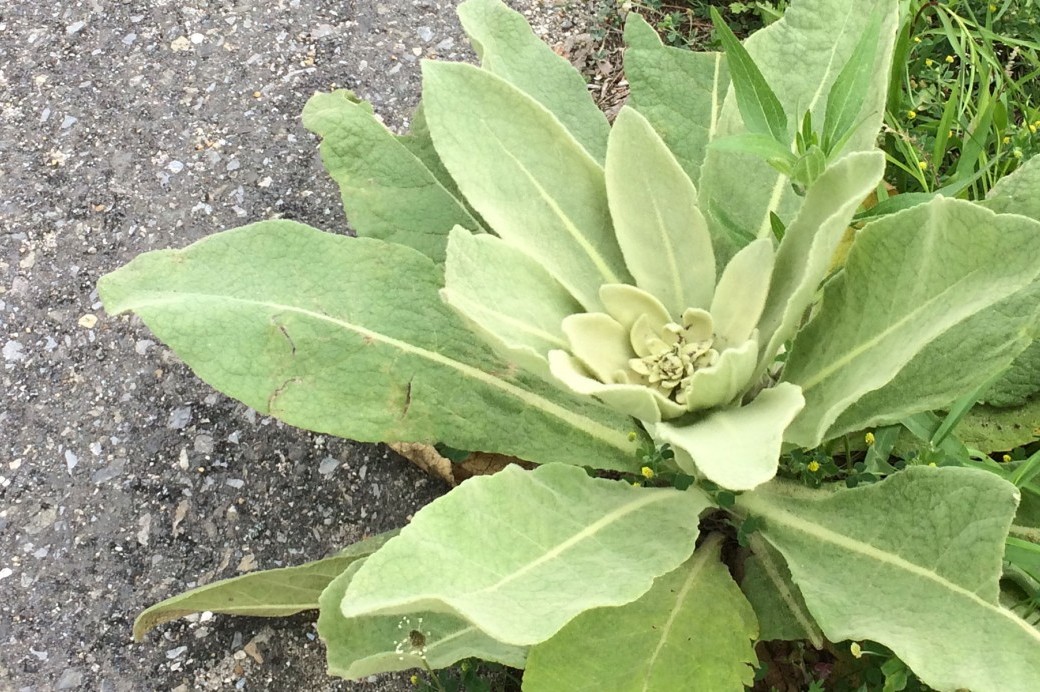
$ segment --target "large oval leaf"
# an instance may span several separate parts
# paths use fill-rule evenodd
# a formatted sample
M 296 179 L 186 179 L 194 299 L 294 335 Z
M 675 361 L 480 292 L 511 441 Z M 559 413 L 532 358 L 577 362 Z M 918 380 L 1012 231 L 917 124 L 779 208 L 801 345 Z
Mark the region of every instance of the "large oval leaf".
M 1040 678 L 1040 632 L 997 603 L 1005 541 L 1018 499 L 1016 488 L 992 473 L 973 469 L 913 467 L 875 485 L 850 490 L 812 491 L 801 487 L 773 484 L 738 497 L 737 505 L 764 521 L 763 536 L 782 552 L 809 609 L 830 641 L 872 639 L 892 649 L 927 684 L 940 690 L 969 689 L 979 692 L 1031 692 Z
M 599 308 L 598 288 L 605 283 L 631 282 L 612 230 L 602 168 L 578 143 L 551 112 L 529 96 L 493 74 L 465 64 L 425 62 L 423 92 L 426 115 L 437 151 L 468 201 L 499 236 L 537 260 L 588 309 Z
M 755 614 L 720 559 L 721 542 L 717 534 L 698 547 L 693 557 L 676 570 L 658 578 L 648 592 L 632 603 L 614 608 L 598 608 L 579 615 L 551 639 L 531 649 L 524 677 L 524 692 L 601 692 L 673 692 L 677 690 L 742 691 L 753 683 L 754 672 L 750 664 L 758 661 L 751 643 L 758 637 Z
M 580 612 L 596 607 L 623 605 L 645 594 L 655 578 L 674 569 L 692 554 L 700 513 L 710 505 L 702 492 L 635 487 L 625 482 L 590 478 L 582 469 L 552 463 L 527 473 L 514 465 L 492 476 L 474 477 L 418 512 L 411 523 L 361 568 L 347 589 L 341 608 L 345 616 L 394 615 L 427 610 L 458 614 L 497 641 L 523 646 L 545 641 Z
M 978 387 L 1003 368 L 1029 343 L 1014 324 L 1030 323 L 1036 306 L 1028 307 L 1040 268 L 1040 224 L 1025 217 L 995 214 L 969 202 L 942 197 L 876 221 L 861 231 L 847 259 L 845 269 L 828 284 L 817 317 L 800 333 L 790 353 L 783 378 L 802 386 L 806 407 L 788 430 L 786 440 L 809 448 L 834 435 L 941 406 Z M 868 392 L 878 399 L 869 407 L 864 400 Z M 848 408 L 851 412 L 837 426 L 835 422 Z
M 205 381 L 263 413 L 274 415 L 293 425 L 361 441 L 443 442 L 459 449 L 501 452 L 537 462 L 558 461 L 611 468 L 631 468 L 635 462 L 635 443 L 628 441 L 631 421 L 589 401 L 568 395 L 535 377 L 515 373 L 476 339 L 440 300 L 441 273 L 430 259 L 404 246 L 328 234 L 292 221 L 269 221 L 211 236 L 182 250 L 147 253 L 99 282 L 99 291 L 109 313 L 133 311 Z
M 523 15 L 509 8 L 499 0 L 468 0 L 460 4 L 457 11 L 462 25 L 481 60 L 481 66 L 527 93 L 556 115 L 559 120 L 593 157 L 600 162 L 604 161 L 609 124 L 593 99 L 583 77 L 572 65 L 532 32 Z
M 396 138 L 373 114 L 369 105 L 358 101 L 351 92 L 341 90 L 330 93 L 317 93 L 309 99 L 303 111 L 303 124 L 322 138 L 321 156 L 327 171 L 340 187 L 345 211 L 353 228 L 361 235 L 409 245 L 438 262 L 443 261 L 448 232 L 457 224 L 474 231 L 482 228 L 453 192 L 440 182 L 434 169 L 409 149 L 406 140 Z

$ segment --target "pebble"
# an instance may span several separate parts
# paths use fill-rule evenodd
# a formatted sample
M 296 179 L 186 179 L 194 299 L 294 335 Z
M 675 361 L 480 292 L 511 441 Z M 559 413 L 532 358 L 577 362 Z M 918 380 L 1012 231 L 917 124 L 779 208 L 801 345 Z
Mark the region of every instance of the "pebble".
M 199 434 L 194 440 L 193 447 L 195 452 L 203 454 L 211 454 L 214 450 L 214 441 L 212 436 L 207 434 Z
M 178 160 L 173 160 L 168 163 L 166 167 L 171 173 L 175 174 L 180 173 L 184 169 L 185 165 L 184 163 Z
M 88 313 L 79 318 L 78 325 L 84 328 L 88 329 L 92 329 L 96 325 L 98 321 L 98 317 L 94 314 Z
M 6 567 L 1 569 L 0 570 L 0 580 L 5 579 L 9 577 L 13 574 L 13 569 Z
M 231 478 L 226 480 L 226 485 L 236 489 L 241 489 L 244 485 L 244 480 Z
M 187 426 L 191 419 L 192 410 L 191 406 L 178 407 L 172 410 L 169 416 L 167 424 L 167 428 L 176 430 L 183 429 Z
M 91 476 L 91 481 L 96 484 L 102 484 L 116 478 L 122 474 L 125 468 L 126 459 L 117 459 L 107 466 L 94 472 Z
M 228 172 L 232 172 L 240 168 L 240 161 L 236 158 L 232 158 L 226 165 L 226 169 Z
M 55 689 L 62 690 L 80 688 L 83 681 L 83 672 L 71 668 L 65 670 L 57 682 Z
M 187 646 L 181 646 L 168 650 L 166 653 L 166 659 L 172 660 L 177 658 L 187 651 Z
M 339 460 L 330 456 L 324 458 L 319 464 L 318 471 L 320 475 L 327 476 L 333 474 L 340 464 Z
M 70 450 L 65 450 L 64 455 L 65 460 L 68 472 L 71 473 L 74 468 L 75 468 L 79 461 L 78 457 L 75 453 Z
M 424 26 L 417 29 L 417 34 L 422 41 L 427 42 L 431 41 L 435 35 L 433 31 L 430 27 Z
M 78 118 L 70 115 L 65 117 L 61 125 L 61 129 L 68 129 L 78 122 Z
M 19 362 L 25 360 L 24 346 L 21 342 L 14 340 L 10 340 L 3 347 L 2 352 L 4 359 L 8 362 Z
M 135 352 L 139 355 L 145 355 L 149 349 L 151 347 L 155 345 L 155 341 L 148 339 L 138 340 L 135 344 Z
M 73 23 L 66 26 L 65 30 L 67 35 L 73 35 L 81 31 L 85 26 L 85 21 L 78 21 Z

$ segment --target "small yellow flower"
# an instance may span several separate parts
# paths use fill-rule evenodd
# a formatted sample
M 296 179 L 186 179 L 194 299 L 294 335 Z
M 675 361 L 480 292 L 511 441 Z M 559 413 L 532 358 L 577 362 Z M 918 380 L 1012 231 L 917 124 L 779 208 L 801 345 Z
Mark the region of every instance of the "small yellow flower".
M 915 119 L 917 116 L 917 114 L 915 110 L 909 110 L 907 113 L 907 118 L 911 120 Z
M 930 58 L 926 58 L 925 63 L 927 67 L 931 67 L 934 65 L 934 61 Z
M 1004 136 L 1002 139 L 1002 143 L 1006 145 L 1007 144 L 1009 144 L 1011 140 L 1010 136 Z
M 1037 120 L 1032 124 L 1036 127 L 1040 128 L 1040 120 Z
M 928 163 L 925 161 L 921 161 L 917 163 L 919 170 L 924 171 L 928 170 Z
M 952 64 L 956 58 L 952 55 L 947 55 L 945 58 L 945 62 L 949 64 Z
M 932 467 L 936 467 L 938 465 L 934 462 L 929 462 L 928 466 Z
M 634 481 L 630 484 L 634 487 L 642 487 L 642 483 L 638 481 Z
M 862 657 L 863 653 L 860 644 L 857 642 L 853 642 L 850 646 L 850 652 L 854 658 L 858 659 Z
M 1002 461 L 1005 463 L 1011 462 L 1012 461 L 1012 457 L 1008 454 L 1004 454 L 1002 457 Z
M 652 479 L 655 475 L 653 469 L 648 466 L 643 466 L 641 469 L 641 473 L 644 478 L 648 479 Z
M 1021 158 L 1023 157 L 1023 153 L 1021 149 L 1016 147 L 1013 151 L 1013 156 L 1016 158 Z
M 867 445 L 872 445 L 876 442 L 875 435 L 871 432 L 867 432 L 865 435 L 865 441 Z
M 638 436 L 636 432 L 631 430 L 628 434 L 628 440 L 631 442 L 637 441 L 636 440 Z
M 1029 124 L 1028 128 L 1033 135 L 1037 132 L 1037 126 L 1034 124 Z
M 921 38 L 916 36 L 915 36 L 913 40 L 915 41 L 913 42 L 918 44 L 921 43 Z
M 419 676 L 414 674 L 410 677 L 410 681 L 413 686 L 418 686 L 419 682 Z
M 994 13 L 997 11 L 997 7 L 995 4 L 991 3 L 988 6 L 988 10 L 990 13 Z
M 813 473 L 817 473 L 821 467 L 818 461 L 814 460 L 809 462 L 807 466 L 808 470 Z

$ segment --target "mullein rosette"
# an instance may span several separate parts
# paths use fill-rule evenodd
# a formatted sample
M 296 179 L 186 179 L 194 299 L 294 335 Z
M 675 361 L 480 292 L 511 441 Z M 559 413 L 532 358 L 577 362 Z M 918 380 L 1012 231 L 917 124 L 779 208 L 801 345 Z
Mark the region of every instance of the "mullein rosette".
M 785 430 L 805 404 L 799 386 L 771 380 L 768 372 L 778 347 L 758 328 L 768 301 L 776 255 L 772 236 L 755 239 L 733 255 L 718 274 L 709 225 L 698 205 L 696 187 L 646 119 L 628 106 L 621 111 L 610 133 L 602 169 L 605 226 L 614 230 L 608 241 L 582 247 L 589 257 L 590 277 L 568 270 L 567 260 L 505 232 L 493 237 L 456 227 L 449 236 L 443 297 L 475 331 L 512 362 L 578 394 L 594 397 L 609 407 L 637 418 L 658 444 L 670 443 L 681 469 L 733 490 L 748 490 L 775 476 Z M 554 209 L 560 215 L 560 232 L 566 232 L 573 217 L 566 209 Z M 487 218 L 492 228 L 500 229 L 494 218 Z

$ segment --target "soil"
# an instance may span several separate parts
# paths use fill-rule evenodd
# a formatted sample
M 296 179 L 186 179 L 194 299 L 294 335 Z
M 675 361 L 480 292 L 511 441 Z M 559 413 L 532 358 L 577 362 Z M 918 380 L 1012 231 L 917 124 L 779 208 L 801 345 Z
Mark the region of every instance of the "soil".
M 337 191 L 321 170 L 314 140 L 297 117 L 312 92 L 346 86 L 371 102 L 390 127 L 403 128 L 419 96 L 419 57 L 473 60 L 454 15 L 455 3 L 430 0 L 40 0 L 0 4 L 0 538 L 0 690 L 88 690 L 327 689 L 398 690 L 412 687 L 402 675 L 349 683 L 328 679 L 312 613 L 282 620 L 198 616 L 160 627 L 140 644 L 130 641 L 131 620 L 146 606 L 197 585 L 249 571 L 306 562 L 371 534 L 397 527 L 447 488 L 384 448 L 304 432 L 263 416 L 205 386 L 135 319 L 105 316 L 95 292 L 96 279 L 145 251 L 187 244 L 219 230 L 278 215 L 342 233 L 347 230 Z M 529 15 L 537 30 L 568 51 L 581 46 L 599 3 L 518 0 L 508 3 Z

